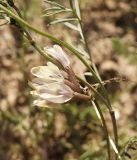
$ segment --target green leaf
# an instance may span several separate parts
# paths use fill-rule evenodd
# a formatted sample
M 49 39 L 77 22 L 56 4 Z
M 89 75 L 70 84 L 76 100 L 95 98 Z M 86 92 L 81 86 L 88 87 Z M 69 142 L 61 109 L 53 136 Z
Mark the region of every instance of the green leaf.
M 57 19 L 49 23 L 51 24 L 51 25 L 59 23 L 62 23 L 70 21 L 77 21 L 77 19 L 75 18 L 65 18 L 63 19 Z
M 69 28 L 79 32 L 79 31 L 78 27 L 72 24 L 73 23 L 65 22 L 64 25 L 65 25 Z
M 66 8 L 62 5 L 52 1 L 46 0 L 44 0 L 44 2 L 49 4 L 52 5 L 57 6 L 63 9 L 64 9 Z
M 79 0 L 74 0 L 74 5 L 77 15 L 79 18 L 80 20 L 81 18 L 80 9 Z
M 51 16 L 59 13 L 66 12 L 72 12 L 72 10 L 67 8 L 65 9 L 61 9 L 56 7 L 52 7 L 52 8 L 45 9 L 44 11 L 48 13 L 46 13 L 41 17 Z
M 46 17 L 50 16 L 64 12 L 65 12 L 67 11 L 60 9 L 62 10 L 59 10 L 52 12 L 44 14 L 42 17 Z
M 52 11 L 63 10 L 59 7 L 50 7 L 52 8 L 48 8 L 43 11 L 45 12 Z

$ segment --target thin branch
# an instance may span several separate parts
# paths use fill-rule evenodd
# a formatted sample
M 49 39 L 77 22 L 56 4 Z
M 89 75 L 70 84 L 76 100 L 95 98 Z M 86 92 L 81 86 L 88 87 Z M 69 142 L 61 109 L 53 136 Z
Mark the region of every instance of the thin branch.
M 98 118 L 99 118 L 102 124 L 104 132 L 106 137 L 105 137 L 107 142 L 107 146 L 108 156 L 108 160 L 111 160 L 111 153 L 110 144 L 108 131 L 105 119 L 101 110 L 99 106 L 97 101 L 95 100 L 91 102 L 93 103 L 92 104 L 95 108 L 95 110 L 96 108 L 99 114 Z

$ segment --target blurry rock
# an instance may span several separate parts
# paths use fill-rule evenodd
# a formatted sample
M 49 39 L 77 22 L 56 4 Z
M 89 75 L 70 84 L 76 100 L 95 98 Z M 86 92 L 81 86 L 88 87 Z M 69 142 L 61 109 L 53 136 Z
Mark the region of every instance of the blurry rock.
M 111 0 L 107 1 L 105 1 L 105 3 L 109 9 L 113 10 L 117 8 L 117 1 Z
M 112 51 L 112 44 L 110 39 L 109 38 L 105 38 L 103 39 L 99 39 L 101 40 L 94 41 L 91 47 L 91 51 L 93 58 L 93 59 L 95 63 L 99 63 L 99 64 L 103 62 L 108 59 L 110 59 Z
M 17 97 L 17 88 L 13 89 L 12 87 L 10 90 L 8 90 L 7 100 L 9 104 L 9 105 L 13 107 L 15 105 Z
M 4 57 L 3 56 L 2 62 L 2 66 L 7 68 L 12 66 L 13 64 L 12 60 L 10 59 L 12 58 Z
M 119 62 L 118 61 L 120 68 L 119 66 L 118 73 L 119 71 L 120 75 L 124 75 L 122 76 L 127 77 L 127 79 L 131 80 L 132 81 L 136 81 L 137 79 L 137 77 L 135 73 L 137 73 L 137 67 L 131 64 L 129 64 L 128 60 L 121 57 L 120 56 L 118 60 Z
M 121 96 L 121 99 L 120 99 L 123 111 L 123 115 L 124 114 L 128 116 L 132 115 L 132 114 L 134 110 L 134 104 L 132 99 L 130 95 L 130 94 L 125 92 L 125 94 L 124 92 Z
M 10 55 L 14 54 L 13 50 L 14 52 L 14 48 L 15 42 L 13 36 L 12 36 L 8 26 L 3 26 L 5 27 L 0 27 L 0 56 L 4 56 L 8 54 L 12 54 Z
M 6 111 L 8 108 L 8 103 L 6 99 L 0 99 L 0 108 L 2 111 Z
M 58 137 L 62 135 L 63 134 L 64 134 L 66 127 L 66 118 L 63 114 L 59 113 L 58 113 L 55 118 L 55 136 Z
M 123 2 L 119 2 L 119 5 L 120 9 L 121 9 L 127 12 L 128 11 L 130 10 L 130 5 L 127 3 Z
M 100 67 L 100 71 L 102 72 L 108 70 L 112 70 L 117 71 L 118 67 L 118 66 L 115 62 L 108 60 L 105 61 L 105 63 L 104 61 Z
M 112 35 L 110 36 L 122 33 L 122 29 L 120 27 L 116 27 L 114 23 L 110 22 L 106 22 L 102 21 L 103 22 L 98 22 L 98 27 L 99 27 L 105 36 L 105 34 L 108 35 Z

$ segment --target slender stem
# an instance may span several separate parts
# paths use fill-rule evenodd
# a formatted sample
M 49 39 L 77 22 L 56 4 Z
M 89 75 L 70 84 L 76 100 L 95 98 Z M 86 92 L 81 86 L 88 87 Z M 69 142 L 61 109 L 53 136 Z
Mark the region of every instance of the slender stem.
M 74 98 L 79 100 L 82 99 L 80 100 L 84 100 L 88 101 L 92 99 L 92 97 L 87 95 L 76 92 L 72 93 L 74 94 Z
M 108 106 L 109 112 L 111 117 L 113 128 L 114 136 L 115 140 L 115 144 L 118 150 L 118 136 L 117 127 L 115 115 L 114 111 L 111 109 L 110 110 Z M 81 78 L 77 76 L 78 79 L 84 84 L 88 87 L 90 88 L 88 89 L 91 89 L 95 94 L 99 96 L 99 97 L 103 102 L 106 106 L 108 105 L 106 101 L 99 92 L 96 91 L 96 89 L 94 89 L 94 87 L 87 82 L 82 79 Z M 115 159 L 117 160 L 118 156 L 119 155 L 115 154 Z
M 112 109 L 110 112 L 110 113 L 113 126 L 114 136 L 115 140 L 115 144 L 118 151 L 119 151 L 118 137 L 117 125 L 116 120 L 115 113 Z M 117 160 L 118 156 L 116 153 L 115 158 Z
M 88 42 L 85 36 L 83 29 L 83 25 L 81 20 L 79 19 L 78 19 L 80 26 L 83 37 L 85 44 L 86 49 L 90 57 L 90 58 L 92 62 L 92 58 L 90 50 L 88 44 Z
M 83 41 L 84 41 L 86 50 L 92 62 L 92 58 L 90 52 L 90 51 L 87 40 L 85 36 L 83 27 L 82 20 L 78 17 L 77 13 L 73 10 L 73 12 L 77 19 L 79 24 L 80 31 L 82 35 Z
M 81 34 L 82 34 L 85 45 L 87 51 L 89 56 L 92 63 L 92 67 L 95 72 L 96 73 L 98 78 L 101 80 L 101 78 L 99 74 L 95 64 L 93 63 L 92 58 L 91 52 L 89 47 L 88 44 L 87 38 L 85 37 L 83 23 L 82 25 L 82 20 L 78 17 L 76 13 L 74 13 L 76 16 L 78 20 L 81 32 Z
M 72 8 L 73 13 L 76 18 L 77 18 L 79 25 L 81 35 L 85 44 L 85 47 L 88 54 L 92 63 L 92 67 L 100 80 L 101 80 L 100 76 L 98 72 L 95 64 L 93 63 L 92 58 L 91 52 L 89 46 L 88 47 L 88 42 L 86 37 L 84 33 L 84 29 L 82 21 L 81 17 L 80 19 L 76 12 L 77 11 Z M 71 0 L 69 1 L 72 2 Z
M 105 98 L 106 96 L 107 102 L 109 105 L 109 107 L 108 107 L 110 111 L 112 109 L 111 105 L 109 101 L 108 95 L 106 90 L 104 86 L 104 89 L 101 83 L 100 85 L 101 79 L 101 78 L 99 74 L 95 64 L 92 62 L 92 58 L 88 44 L 87 40 L 85 36 L 82 22 L 81 18 L 77 15 L 76 11 L 73 7 L 72 10 L 74 15 L 78 20 L 81 33 L 82 36 L 85 44 L 86 49 L 90 57 L 90 59 L 92 63 L 93 73 L 94 71 L 95 75 L 93 74 L 96 80 L 99 80 L 99 84 L 102 88 Z M 73 0 L 70 0 L 70 6 L 72 2 L 72 1 Z
M 69 0 L 70 5 L 73 10 L 73 4 L 72 0 Z
M 90 57 L 91 61 L 92 61 L 92 57 L 90 51 L 87 40 L 85 36 L 83 26 L 82 21 L 77 14 L 75 10 L 74 11 L 72 7 L 73 13 L 78 20 L 80 29 L 82 35 L 83 41 L 84 39 L 86 49 Z M 118 134 L 116 121 L 115 114 L 111 107 L 109 107 L 108 106 L 112 122 L 114 135 L 115 141 L 115 143 L 118 150 Z M 97 76 L 101 82 L 101 78 L 96 67 L 94 63 L 92 62 L 92 65 L 93 69 L 97 75 Z M 103 99 L 102 95 L 97 94 L 100 96 L 100 97 L 104 102 L 105 103 L 104 99 Z M 94 88 L 92 86 L 89 88 L 93 88 L 92 89 L 95 93 L 96 90 L 93 90 Z M 117 153 L 116 155 L 116 160 L 117 160 Z M 111 104 L 109 105 L 111 106 Z M 106 96 L 107 98 L 107 95 Z
M 95 100 L 93 101 L 92 102 L 92 103 L 97 109 L 99 113 L 101 120 L 100 118 L 103 128 L 103 129 L 105 133 L 105 136 L 107 137 L 105 137 L 107 142 L 107 146 L 108 156 L 108 160 L 111 160 L 111 153 L 110 144 L 108 131 L 105 119 L 101 110 L 97 101 Z
M 113 131 L 115 143 L 116 147 L 119 153 L 118 140 L 118 136 L 117 123 L 115 115 L 115 113 L 112 108 L 111 110 L 109 109 L 110 116 L 112 121 Z M 118 158 L 118 156 L 116 152 L 115 154 L 115 160 L 119 159 Z
M 112 83 L 119 83 L 121 81 L 126 81 L 126 79 L 125 78 L 113 77 L 115 78 L 110 78 L 112 79 L 102 81 L 101 83 L 104 85 Z M 98 88 L 99 87 L 99 83 L 94 83 L 96 84 L 92 84 L 92 86 Z
M 100 98 L 107 107 L 109 107 L 107 102 L 102 95 L 98 92 L 97 91 L 93 86 L 86 81 L 77 76 L 77 79 L 80 81 L 92 91 Z
M 36 43 L 33 43 L 32 46 L 43 56 L 49 61 L 55 64 L 59 67 L 62 68 L 61 64 L 51 57 L 46 54 L 41 48 L 36 45 Z
M 14 9 L 22 19 L 22 16 L 18 8 L 14 5 L 15 6 L 12 6 Z

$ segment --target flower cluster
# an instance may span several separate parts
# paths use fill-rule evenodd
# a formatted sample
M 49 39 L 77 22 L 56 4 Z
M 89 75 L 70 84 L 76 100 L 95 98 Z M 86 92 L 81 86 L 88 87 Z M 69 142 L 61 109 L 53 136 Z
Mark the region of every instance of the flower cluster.
M 36 100 L 34 101 L 34 105 L 41 106 L 45 106 L 49 103 L 56 103 L 60 104 L 65 103 L 69 101 L 80 94 L 81 90 L 80 86 L 75 77 L 75 75 L 72 69 L 71 70 L 70 62 L 66 54 L 59 45 L 55 45 L 51 48 L 44 48 L 45 52 L 45 53 L 49 55 L 60 63 L 63 67 L 63 69 L 58 68 L 56 65 L 50 62 L 47 63 L 47 66 L 41 66 L 35 67 L 31 69 L 31 72 L 35 77 L 30 84 L 34 90 L 30 92 L 35 96 L 36 96 Z
M 79 98 L 80 99 L 86 99 L 86 100 L 90 98 L 89 96 L 82 94 L 82 90 L 80 85 L 76 78 L 74 73 L 70 65 L 70 62 L 66 54 L 59 45 L 55 45 L 51 48 L 44 48 L 45 52 L 45 54 L 47 54 L 53 58 L 57 61 L 63 66 L 61 69 L 54 64 L 50 62 L 48 62 L 46 66 L 41 66 L 35 67 L 31 69 L 31 72 L 35 77 L 30 84 L 34 90 L 30 92 L 36 97 L 36 100 L 34 101 L 34 105 L 41 106 L 47 106 L 48 103 L 56 103 L 60 104 L 65 103 L 73 99 Z

